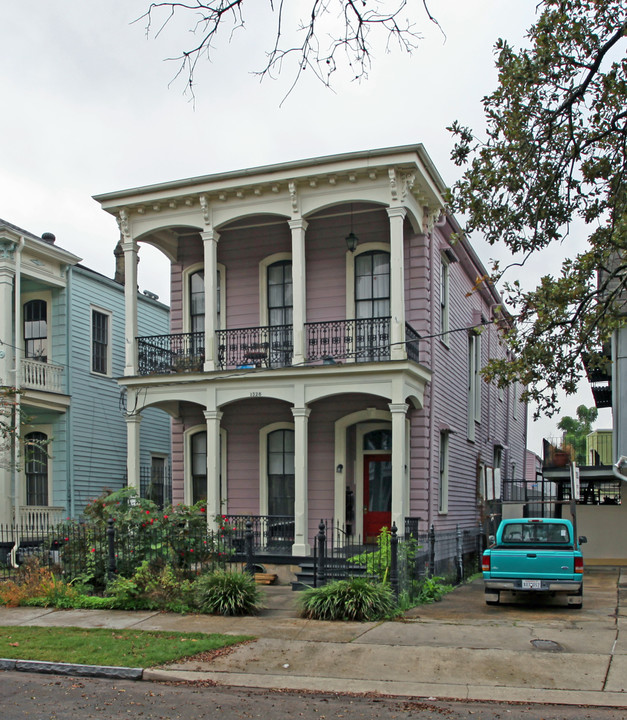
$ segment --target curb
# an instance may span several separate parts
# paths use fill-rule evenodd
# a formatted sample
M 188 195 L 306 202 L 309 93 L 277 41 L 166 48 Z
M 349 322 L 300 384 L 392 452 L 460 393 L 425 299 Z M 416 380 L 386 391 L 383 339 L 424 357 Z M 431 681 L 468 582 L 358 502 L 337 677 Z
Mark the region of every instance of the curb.
M 42 661 L 17 660 L 0 658 L 0 670 L 9 671 L 31 672 L 49 674 L 55 674 L 69 676 L 94 677 L 114 679 L 137 680 L 143 680 L 144 668 L 135 668 L 111 666 L 84 665 L 67 663 L 59 663 Z

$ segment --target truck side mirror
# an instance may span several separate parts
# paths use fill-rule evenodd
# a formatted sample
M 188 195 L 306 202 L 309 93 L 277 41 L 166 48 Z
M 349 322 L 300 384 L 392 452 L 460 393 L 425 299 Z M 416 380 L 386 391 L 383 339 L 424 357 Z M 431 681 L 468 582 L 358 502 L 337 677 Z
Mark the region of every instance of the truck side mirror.
M 587 537 L 585 536 L 579 536 L 578 541 L 580 545 L 583 544 L 587 543 Z
M 495 536 L 493 535 L 489 535 L 488 538 L 488 546 L 491 546 L 495 544 Z

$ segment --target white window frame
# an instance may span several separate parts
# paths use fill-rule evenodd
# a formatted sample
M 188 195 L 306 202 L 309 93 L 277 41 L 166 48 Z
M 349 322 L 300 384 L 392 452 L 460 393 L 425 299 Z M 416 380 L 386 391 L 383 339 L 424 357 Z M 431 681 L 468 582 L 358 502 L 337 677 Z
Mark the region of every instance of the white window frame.
M 354 319 L 356 310 L 355 297 L 355 261 L 356 257 L 362 254 L 370 252 L 384 252 L 390 255 L 390 263 L 391 261 L 391 247 L 389 243 L 381 242 L 369 242 L 358 245 L 354 252 L 346 251 L 346 319 Z M 392 278 L 392 269 L 390 264 L 390 283 Z
M 53 440 L 52 425 L 48 424 L 38 425 L 29 425 L 23 429 L 24 431 L 21 438 L 23 444 L 26 435 L 35 432 L 39 432 L 45 434 L 47 438 L 46 452 L 48 456 L 47 467 L 47 487 L 48 505 L 44 506 L 26 506 L 27 496 L 27 482 L 24 462 L 21 463 L 22 466 L 20 472 L 22 494 L 20 500 L 20 505 L 26 507 L 54 507 L 53 488 L 53 462 L 54 458 L 53 453 Z
M 193 497 L 192 474 L 191 470 L 192 466 L 192 436 L 201 432 L 207 432 L 207 425 L 202 423 L 186 429 L 184 432 L 184 503 L 188 505 L 192 504 Z M 226 429 L 221 427 L 220 430 L 220 450 L 221 456 L 220 460 L 221 488 L 221 510 L 223 514 L 226 514 L 228 507 L 228 498 L 227 493 L 228 489 L 227 466 L 227 442 L 228 438 Z
M 89 324 L 90 322 L 90 354 L 89 358 L 90 368 L 90 374 L 101 377 L 112 377 L 112 340 L 113 312 L 107 309 L 94 305 L 90 305 Z M 94 370 L 93 363 L 94 342 L 93 329 L 94 313 L 98 313 L 107 317 L 107 337 L 106 360 L 106 372 L 102 373 Z
M 45 302 L 47 307 L 47 363 L 53 363 L 52 355 L 53 341 L 52 303 L 52 293 L 49 291 L 42 291 L 44 292 L 26 293 L 22 294 L 20 298 L 20 328 L 16 330 L 19 337 L 19 343 L 21 347 L 21 356 L 25 358 L 25 341 L 23 336 L 24 328 L 24 306 L 29 302 L 33 300 L 41 300 Z
M 191 332 L 190 297 L 190 279 L 193 274 L 204 269 L 204 263 L 200 262 L 189 266 L 185 268 L 182 274 L 183 295 L 182 302 L 183 319 L 182 330 L 185 334 Z M 226 329 L 226 267 L 221 263 L 217 263 L 217 273 L 220 277 L 220 314 L 217 319 L 218 323 L 216 330 Z M 205 309 L 206 307 L 206 298 L 205 300 Z
M 292 268 L 292 288 L 297 287 L 296 282 L 305 282 L 304 278 L 298 279 L 294 278 L 294 268 L 291 252 L 275 253 L 262 259 L 259 264 L 259 302 L 260 326 L 265 327 L 269 326 L 267 279 L 268 268 L 275 263 L 289 261 Z
M 443 515 L 448 513 L 449 507 L 449 452 L 450 448 L 449 443 L 450 432 L 447 430 L 440 432 L 439 463 L 439 477 L 438 500 L 438 512 Z
M 475 424 L 481 422 L 481 341 L 481 335 L 471 331 L 469 334 L 467 354 L 468 372 L 468 440 L 475 441 Z
M 259 514 L 263 516 L 268 516 L 268 466 L 267 445 L 268 435 L 277 430 L 290 430 L 295 432 L 295 424 L 288 422 L 276 422 L 260 428 L 259 433 Z

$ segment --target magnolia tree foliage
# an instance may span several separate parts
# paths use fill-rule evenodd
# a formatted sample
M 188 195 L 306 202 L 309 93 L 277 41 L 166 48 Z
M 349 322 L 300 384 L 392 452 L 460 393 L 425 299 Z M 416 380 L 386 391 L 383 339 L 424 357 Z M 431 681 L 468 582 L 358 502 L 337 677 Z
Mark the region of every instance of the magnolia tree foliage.
M 528 47 L 517 51 L 504 40 L 496 42 L 498 87 L 483 101 L 488 135 L 480 141 L 469 128 L 455 121 L 451 129 L 456 141 L 452 157 L 466 171 L 449 196 L 452 210 L 466 215 L 465 232 L 480 231 L 491 245 L 502 244 L 519 258 L 521 267 L 534 255 L 559 244 L 564 258 L 531 289 L 503 274 L 513 266 L 494 265 L 493 281 L 503 280 L 504 293 L 516 321 L 505 337 L 514 359 L 490 362 L 485 375 L 503 384 L 517 379 L 528 388 L 522 398 L 536 400 L 540 411 L 550 415 L 557 409 L 557 389 L 573 393 L 582 374 L 581 354 L 594 353 L 624 321 L 627 247 L 627 4 L 622 0 L 540 0 L 537 21 L 528 31 Z M 586 247 L 574 249 L 573 222 L 582 226 Z

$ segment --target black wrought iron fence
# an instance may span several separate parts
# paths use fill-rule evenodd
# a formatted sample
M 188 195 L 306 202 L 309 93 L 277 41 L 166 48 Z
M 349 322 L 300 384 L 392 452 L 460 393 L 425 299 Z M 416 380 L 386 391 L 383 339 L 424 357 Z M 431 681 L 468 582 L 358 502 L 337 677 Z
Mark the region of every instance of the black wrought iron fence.
M 255 553 L 286 555 L 291 554 L 294 537 L 294 516 L 264 515 L 241 515 L 222 515 L 223 525 L 229 534 L 232 547 L 236 553 L 243 553 L 245 545 L 245 534 L 249 522 L 253 535 L 253 548 Z
M 239 559 L 231 541 L 231 533 L 223 529 L 211 530 L 206 525 L 192 526 L 185 523 L 174 523 L 169 526 L 127 526 L 118 528 L 111 520 L 106 527 L 101 523 L 66 523 L 44 529 L 35 529 L 23 526 L 0 526 L 0 577 L 5 579 L 14 575 L 18 568 L 32 558 L 54 570 L 68 580 L 81 576 L 95 586 L 103 586 L 111 575 L 118 574 L 129 578 L 144 561 L 168 564 L 191 576 L 244 558 L 241 554 Z
M 424 578 L 438 576 L 453 584 L 459 584 L 468 576 L 480 570 L 484 539 L 482 527 L 449 531 L 436 531 L 433 524 L 427 533 L 411 532 L 412 525 L 417 528 L 418 523 L 408 518 L 405 525 L 410 531 L 400 538 L 395 525 L 390 531 L 382 532 L 375 544 L 364 544 L 359 537 L 345 535 L 339 532 L 328 532 L 327 523 L 322 519 L 314 543 L 314 586 L 320 586 L 331 580 L 362 576 L 376 581 L 390 582 L 397 596 L 405 591 L 411 598 Z

